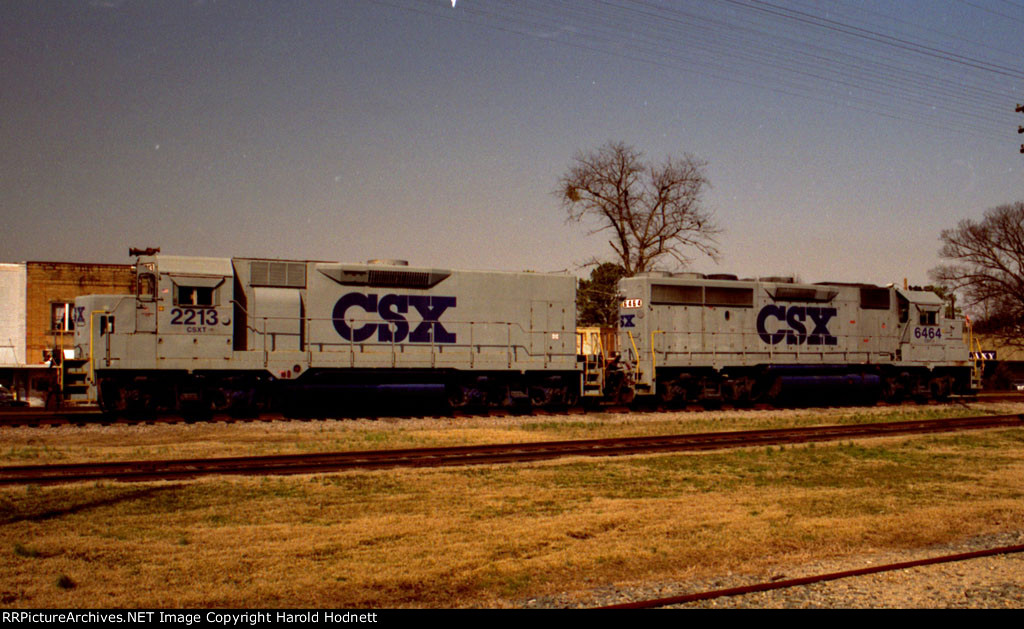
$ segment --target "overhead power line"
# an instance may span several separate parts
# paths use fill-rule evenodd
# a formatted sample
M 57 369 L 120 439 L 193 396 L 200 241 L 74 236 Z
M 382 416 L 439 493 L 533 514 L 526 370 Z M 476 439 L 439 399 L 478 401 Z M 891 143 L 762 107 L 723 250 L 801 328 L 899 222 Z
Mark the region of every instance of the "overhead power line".
M 914 42 L 901 38 L 889 36 L 875 31 L 841 23 L 833 20 L 798 11 L 760 0 L 718 0 L 718 1 L 754 9 L 817 27 L 861 38 L 884 45 L 926 56 L 928 56 L 999 75 L 1024 79 L 1024 73 L 1017 69 L 987 62 L 963 55 Z
M 1024 70 L 994 58 L 1005 52 L 974 43 L 965 51 L 965 37 L 911 26 L 909 20 L 897 20 L 900 32 L 852 17 L 851 10 L 881 21 L 886 16 L 856 6 L 851 9 L 841 4 L 824 16 L 817 2 L 806 8 L 761 0 L 720 0 L 716 3 L 662 3 L 649 0 L 602 0 L 578 4 L 540 0 L 520 0 L 516 3 L 476 0 L 460 3 L 454 11 L 442 4 L 412 0 L 374 0 L 381 5 L 535 39 L 557 45 L 746 86 L 934 128 L 995 140 L 1003 139 L 1009 104 L 1024 87 Z

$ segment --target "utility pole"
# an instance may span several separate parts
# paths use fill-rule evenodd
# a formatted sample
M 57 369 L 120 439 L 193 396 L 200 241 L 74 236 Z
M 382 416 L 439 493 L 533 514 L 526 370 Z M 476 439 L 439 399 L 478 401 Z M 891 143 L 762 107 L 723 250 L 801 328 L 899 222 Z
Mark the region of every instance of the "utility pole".
M 1018 103 L 1014 112 L 1020 113 L 1024 113 L 1024 105 Z M 1024 126 L 1018 125 L 1018 134 L 1024 134 Z M 1024 154 L 1024 144 L 1021 144 L 1020 149 L 1020 153 Z

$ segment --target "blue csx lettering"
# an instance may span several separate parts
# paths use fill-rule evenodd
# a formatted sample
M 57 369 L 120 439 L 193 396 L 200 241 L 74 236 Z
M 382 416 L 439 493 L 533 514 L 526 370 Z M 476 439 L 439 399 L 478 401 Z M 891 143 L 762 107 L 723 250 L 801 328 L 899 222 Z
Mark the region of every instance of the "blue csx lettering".
M 456 307 L 456 297 L 388 294 L 378 298 L 377 294 L 348 293 L 339 299 L 333 310 L 334 327 L 342 338 L 356 342 L 365 341 L 375 334 L 379 342 L 402 342 L 406 340 L 416 343 L 456 343 L 456 335 L 447 331 L 439 321 L 445 310 Z M 377 313 L 386 323 L 367 323 L 355 328 L 349 326 L 345 319 L 346 313 L 352 307 L 359 308 L 368 313 Z M 419 313 L 422 320 L 412 331 L 404 315 L 409 312 L 410 307 Z
M 828 330 L 828 321 L 838 314 L 835 308 L 795 306 L 767 305 L 759 312 L 756 323 L 759 336 L 765 343 L 778 344 L 785 338 L 788 345 L 806 344 L 811 345 L 837 345 L 837 339 Z M 766 330 L 769 318 L 774 318 L 788 326 L 773 332 Z M 808 335 L 807 328 L 808 318 L 815 327 Z
M 73 320 L 76 325 L 85 325 L 85 318 L 84 313 L 85 307 L 84 306 L 80 307 L 73 307 Z

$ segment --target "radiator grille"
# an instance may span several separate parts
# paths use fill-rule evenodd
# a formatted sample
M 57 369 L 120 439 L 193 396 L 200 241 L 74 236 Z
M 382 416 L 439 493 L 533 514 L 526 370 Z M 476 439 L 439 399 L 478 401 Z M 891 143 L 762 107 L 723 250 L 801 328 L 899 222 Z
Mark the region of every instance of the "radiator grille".
M 252 261 L 250 267 L 250 286 L 293 288 L 306 288 L 306 265 L 302 262 L 260 261 Z
M 420 272 L 383 270 L 369 269 L 368 283 L 373 286 L 392 287 L 426 288 L 432 285 L 430 273 Z

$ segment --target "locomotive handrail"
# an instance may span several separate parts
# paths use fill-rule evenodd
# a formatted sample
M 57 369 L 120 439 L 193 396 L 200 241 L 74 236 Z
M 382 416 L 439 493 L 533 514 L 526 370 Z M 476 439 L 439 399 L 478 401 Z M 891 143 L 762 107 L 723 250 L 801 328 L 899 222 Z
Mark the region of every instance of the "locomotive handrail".
M 631 331 L 627 332 L 627 333 L 633 348 L 634 354 L 637 358 L 636 363 L 636 367 L 634 371 L 634 382 L 639 381 L 640 371 L 639 367 L 640 365 L 640 360 L 641 358 Z M 653 345 L 652 350 L 653 352 Z
M 880 336 L 876 334 L 870 337 L 870 344 L 858 342 L 865 336 L 858 334 L 837 334 L 837 345 L 766 345 L 758 341 L 759 333 L 750 331 L 713 332 L 654 330 L 651 335 L 649 350 L 652 370 L 649 380 L 656 383 L 656 370 L 668 364 L 687 366 L 710 361 L 716 365 L 720 361 L 741 364 L 752 364 L 751 360 L 760 357 L 767 363 L 829 364 L 834 363 L 883 364 L 898 362 L 916 364 L 927 362 L 928 358 L 918 357 L 899 358 L 891 351 L 882 351 L 887 344 L 899 346 L 903 330 L 895 330 Z M 648 359 L 634 348 L 636 357 L 631 366 L 640 381 L 640 367 Z M 936 352 L 949 352 L 949 345 L 943 341 L 933 344 Z M 665 334 L 665 339 L 660 348 L 656 334 Z M 627 331 L 627 335 L 632 343 L 636 343 L 634 336 Z M 662 353 L 662 362 L 657 361 L 657 353 Z M 955 334 L 951 334 L 951 339 L 960 338 Z
M 88 382 L 95 384 L 95 366 L 94 362 L 96 341 L 94 330 L 95 315 L 112 315 L 115 311 L 105 310 L 92 310 L 89 315 L 89 365 Z M 111 351 L 110 344 L 111 332 L 108 330 L 105 343 L 105 353 L 106 367 L 110 366 L 111 359 L 110 352 Z
M 980 339 L 976 338 L 973 333 L 973 326 L 969 318 L 965 317 L 968 331 L 968 337 L 967 341 L 968 355 L 971 361 L 971 388 L 980 389 L 984 372 L 985 358 Z
M 710 338 L 730 336 L 739 336 L 743 338 L 760 337 L 759 333 L 747 331 L 702 333 L 693 331 L 682 331 L 676 332 L 664 330 L 657 330 L 656 333 L 663 333 L 669 336 L 692 336 L 704 341 Z M 772 350 L 776 353 L 822 353 L 818 350 L 808 350 L 807 347 L 831 347 L 827 345 L 820 345 L 812 346 L 805 344 L 785 345 L 793 348 L 793 352 L 779 352 Z M 838 339 L 850 339 L 863 338 L 863 335 L 857 334 L 839 334 L 834 336 Z M 882 336 L 876 335 L 872 339 L 896 339 L 899 335 L 892 334 Z M 742 353 L 738 349 L 736 353 Z
M 99 314 L 108 313 L 104 310 L 96 310 L 94 311 L 90 311 L 89 320 L 89 377 L 90 381 L 95 381 L 94 351 L 96 342 L 94 335 L 94 315 Z M 108 352 L 109 350 L 109 338 L 108 340 Z
M 656 372 L 656 362 L 655 337 L 656 334 L 666 334 L 667 332 L 663 330 L 654 330 L 651 334 L 651 360 L 652 364 L 651 379 L 652 383 L 657 383 Z M 666 348 L 665 352 L 667 361 L 668 352 Z
M 290 351 L 273 349 L 268 345 L 268 337 L 302 337 L 302 332 L 268 330 L 271 321 L 301 322 L 306 330 L 304 347 L 298 347 L 293 351 L 305 351 L 311 363 L 316 353 L 323 354 L 328 346 L 346 346 L 350 366 L 355 367 L 356 354 L 375 354 L 374 348 L 387 348 L 385 353 L 390 354 L 392 366 L 398 366 L 398 355 L 409 349 L 420 347 L 429 348 L 430 366 L 436 368 L 440 355 L 449 353 L 445 350 L 467 350 L 470 364 L 475 366 L 478 359 L 475 355 L 487 350 L 501 347 L 506 355 L 506 364 L 510 369 L 520 353 L 532 358 L 543 359 L 545 366 L 555 357 L 575 357 L 575 351 L 553 353 L 544 348 L 534 348 L 537 338 L 544 338 L 549 334 L 563 334 L 565 330 L 526 328 L 521 322 L 493 320 L 423 320 L 428 323 L 442 323 L 454 329 L 460 326 L 465 327 L 469 335 L 469 341 L 442 345 L 431 333 L 429 343 L 406 344 L 394 339 L 395 327 L 389 327 L 392 339 L 384 341 L 367 339 L 362 341 L 340 337 L 333 341 L 322 339 L 312 340 L 311 327 L 318 323 L 332 323 L 338 319 L 334 317 L 309 317 L 263 316 L 253 315 L 255 326 L 249 324 L 247 315 L 246 329 L 261 336 L 261 348 L 264 355 L 264 366 L 269 365 L 270 355 L 276 351 Z M 351 327 L 367 324 L 396 323 L 369 317 L 348 317 L 343 320 Z M 495 342 L 499 336 L 495 332 L 490 333 L 491 342 L 480 342 L 480 329 L 485 327 L 505 328 L 501 344 Z M 514 332 L 526 337 L 527 343 L 513 341 Z
M 500 347 L 492 343 L 477 343 L 474 338 L 475 330 L 482 325 L 505 326 L 508 330 L 504 347 L 508 356 L 507 360 L 509 368 L 515 360 L 514 356 L 521 350 L 528 356 L 541 356 L 541 352 L 535 353 L 524 345 L 511 343 L 511 328 L 516 325 L 525 335 L 546 334 L 548 330 L 526 330 L 519 324 L 514 322 L 484 321 L 445 321 L 448 324 L 469 326 L 470 342 L 453 344 L 451 348 L 465 348 L 468 352 L 471 365 L 475 364 L 475 353 L 486 347 Z M 305 338 L 310 340 L 309 326 L 316 321 L 334 321 L 334 318 L 285 317 L 255 316 L 262 325 L 258 327 L 246 324 L 246 329 L 260 335 L 265 368 L 269 363 L 269 357 L 272 352 L 281 350 L 269 348 L 267 338 L 280 336 L 303 337 L 302 332 L 267 331 L 268 322 L 276 320 L 283 321 L 301 321 L 306 331 Z M 313 361 L 313 345 L 320 345 L 322 354 L 324 346 L 348 344 L 350 366 L 355 367 L 356 345 L 361 353 L 366 353 L 365 347 L 388 347 L 391 355 L 392 367 L 397 366 L 397 357 L 401 343 L 393 339 L 385 342 L 375 341 L 355 341 L 351 338 L 334 343 L 308 341 L 300 345 L 296 350 L 306 352 L 308 360 Z M 438 353 L 443 353 L 444 346 L 439 346 L 432 334 L 430 343 L 422 347 L 430 347 L 431 367 L 436 367 Z M 349 318 L 350 323 L 380 323 L 373 319 L 363 319 Z M 396 330 L 391 328 L 392 334 Z
M 227 303 L 240 310 L 244 316 L 244 329 L 246 333 L 251 332 L 255 333 L 261 336 L 263 359 L 263 364 L 264 368 L 269 367 L 269 355 L 270 351 L 267 347 L 267 336 L 274 336 L 276 346 L 276 336 L 280 335 L 285 336 L 297 336 L 301 339 L 303 335 L 302 330 L 298 333 L 280 332 L 275 332 L 268 334 L 266 328 L 268 319 L 298 320 L 306 323 L 303 317 L 259 317 L 256 315 L 252 315 L 253 318 L 262 321 L 262 330 L 254 326 L 249 324 L 250 314 L 249 310 L 238 300 L 232 299 Z M 304 351 L 301 346 L 301 341 L 298 351 Z M 308 329 L 306 336 L 308 339 Z

